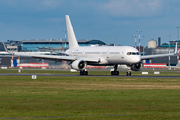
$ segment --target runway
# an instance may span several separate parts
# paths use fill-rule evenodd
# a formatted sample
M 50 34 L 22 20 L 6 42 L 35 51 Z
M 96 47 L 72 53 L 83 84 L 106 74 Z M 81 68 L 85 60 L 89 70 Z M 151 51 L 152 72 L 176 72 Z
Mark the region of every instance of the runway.
M 120 77 L 135 78 L 175 78 L 179 79 L 180 77 L 180 76 L 167 76 L 153 75 L 135 75 L 129 76 L 121 75 L 117 76 L 105 75 L 86 75 L 88 76 L 84 75 L 86 76 L 81 75 L 67 74 L 24 74 L 20 73 L 22 74 L 7 73 L 0 73 L 0 76 L 30 76 L 34 75 L 39 76 L 52 76 L 67 77 L 76 77 L 74 76 L 79 77 L 117 77 L 122 78 Z

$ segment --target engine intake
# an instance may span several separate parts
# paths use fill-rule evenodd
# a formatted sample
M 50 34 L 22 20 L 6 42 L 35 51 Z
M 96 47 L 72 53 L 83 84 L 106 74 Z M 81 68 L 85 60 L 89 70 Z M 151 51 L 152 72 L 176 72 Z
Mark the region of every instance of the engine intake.
M 143 66 L 143 63 L 141 62 L 139 63 L 134 64 L 131 66 L 131 70 L 136 71 L 140 71 Z
M 82 60 L 77 60 L 75 61 L 71 64 L 71 68 L 77 70 L 82 70 L 86 69 L 87 65 L 86 61 Z

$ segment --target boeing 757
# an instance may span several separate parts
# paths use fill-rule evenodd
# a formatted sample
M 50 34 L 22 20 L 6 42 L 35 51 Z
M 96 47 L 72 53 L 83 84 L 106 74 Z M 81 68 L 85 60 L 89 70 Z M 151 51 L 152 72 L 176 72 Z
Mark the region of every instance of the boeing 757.
M 88 75 L 87 66 L 87 65 L 98 66 L 114 66 L 114 70 L 112 72 L 111 70 L 111 75 L 119 75 L 118 66 L 119 65 L 127 65 L 128 67 L 128 72 L 126 72 L 126 76 L 131 76 L 131 70 L 136 71 L 137 71 L 141 70 L 142 66 L 143 65 L 142 60 L 150 59 L 159 57 L 170 56 L 175 55 L 177 52 L 177 43 L 176 46 L 175 53 L 166 54 L 152 55 L 145 56 L 141 56 L 136 48 L 129 46 L 89 46 L 83 47 L 79 46 L 75 36 L 73 28 L 68 14 L 64 17 L 66 18 L 66 23 L 68 35 L 69 44 L 69 48 L 66 52 L 62 52 L 67 56 L 63 56 L 43 55 L 27 55 L 25 56 L 30 56 L 34 58 L 52 60 L 56 62 L 67 61 L 69 61 L 71 68 L 80 71 L 80 75 Z M 21 55 L 23 54 L 13 53 L 16 55 Z

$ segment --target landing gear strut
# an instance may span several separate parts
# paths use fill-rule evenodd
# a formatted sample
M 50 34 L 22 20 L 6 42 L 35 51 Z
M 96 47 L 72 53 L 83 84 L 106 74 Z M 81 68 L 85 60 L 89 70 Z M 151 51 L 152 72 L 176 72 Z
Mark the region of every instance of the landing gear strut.
M 86 70 L 81 70 L 80 73 L 80 75 L 88 75 L 88 71 Z
M 126 76 L 131 76 L 131 67 L 128 67 L 128 72 L 126 72 Z
M 117 69 L 118 65 L 116 65 L 118 64 L 114 65 L 114 71 L 111 71 L 111 75 L 119 75 L 119 71 L 117 71 Z

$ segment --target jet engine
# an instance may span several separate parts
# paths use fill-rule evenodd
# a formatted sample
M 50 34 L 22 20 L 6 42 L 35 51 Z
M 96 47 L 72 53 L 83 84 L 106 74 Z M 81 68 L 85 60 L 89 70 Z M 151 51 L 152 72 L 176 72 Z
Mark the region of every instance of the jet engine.
M 134 64 L 131 66 L 131 70 L 136 71 L 140 71 L 143 66 L 143 63 L 141 62 L 139 63 Z
M 79 70 L 84 70 L 87 66 L 87 65 L 86 61 L 82 60 L 77 60 L 75 61 L 70 65 L 72 69 L 78 70 L 81 71 Z

